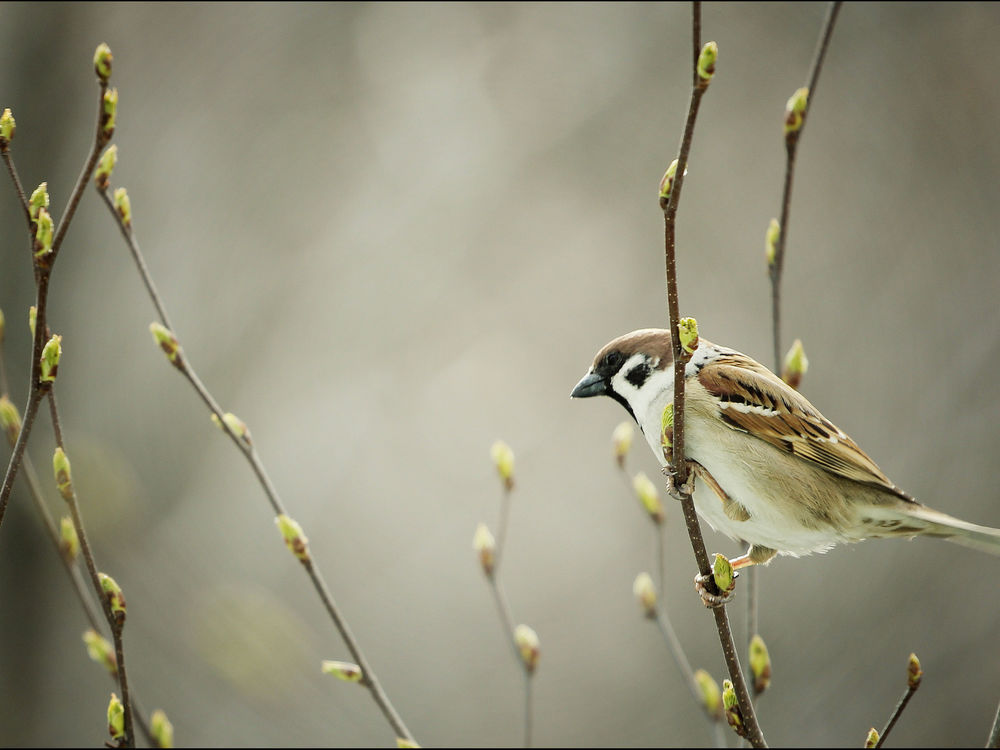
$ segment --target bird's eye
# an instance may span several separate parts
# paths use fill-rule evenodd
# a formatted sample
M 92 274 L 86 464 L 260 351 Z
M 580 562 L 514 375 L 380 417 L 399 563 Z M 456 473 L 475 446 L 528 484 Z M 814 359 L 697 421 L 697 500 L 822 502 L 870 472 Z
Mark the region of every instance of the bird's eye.
M 618 370 L 624 362 L 625 358 L 623 354 L 619 351 L 615 350 L 608 353 L 605 358 L 605 367 L 610 370 Z

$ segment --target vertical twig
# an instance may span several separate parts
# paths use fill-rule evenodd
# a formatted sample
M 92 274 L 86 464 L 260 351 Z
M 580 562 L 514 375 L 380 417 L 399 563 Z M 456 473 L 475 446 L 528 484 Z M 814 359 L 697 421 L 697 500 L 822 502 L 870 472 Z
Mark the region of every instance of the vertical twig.
M 998 704 L 997 710 L 990 732 L 987 742 L 986 747 L 994 749 L 1000 748 L 1000 704 Z
M 707 577 L 711 572 L 692 497 L 686 489 L 690 469 L 684 457 L 684 377 L 687 358 L 680 344 L 678 325 L 680 321 L 677 287 L 675 252 L 675 219 L 692 139 L 695 121 L 702 96 L 707 87 L 707 81 L 700 80 L 697 61 L 700 54 L 700 5 L 695 1 L 692 22 L 692 38 L 695 45 L 694 82 L 674 176 L 668 199 L 661 198 L 664 220 L 665 256 L 667 296 L 671 336 L 674 352 L 673 435 L 672 447 L 673 455 L 681 458 L 673 462 L 672 495 L 680 500 L 691 543 L 701 574 Z M 755 747 L 767 747 L 759 726 L 740 666 L 725 607 L 714 607 L 713 611 L 729 673 L 735 689 L 745 724 L 746 735 Z

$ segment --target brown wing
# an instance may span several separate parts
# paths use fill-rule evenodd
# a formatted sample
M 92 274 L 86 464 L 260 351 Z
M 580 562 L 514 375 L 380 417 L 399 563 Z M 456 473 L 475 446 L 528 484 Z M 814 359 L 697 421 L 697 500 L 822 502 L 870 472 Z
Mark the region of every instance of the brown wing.
M 812 462 L 830 472 L 868 485 L 885 489 L 903 498 L 911 499 L 895 486 L 864 451 L 848 436 L 827 419 L 805 398 L 760 364 L 743 355 L 734 352 L 724 354 L 702 367 L 697 376 L 700 382 L 708 391 L 719 399 L 720 417 L 729 426 L 760 438 L 785 451 Z

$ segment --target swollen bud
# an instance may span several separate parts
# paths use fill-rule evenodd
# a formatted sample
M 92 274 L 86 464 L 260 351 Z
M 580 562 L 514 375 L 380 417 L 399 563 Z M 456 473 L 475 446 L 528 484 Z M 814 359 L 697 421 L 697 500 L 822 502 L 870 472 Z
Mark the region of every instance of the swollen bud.
M 32 193 L 28 202 L 29 210 L 29 214 L 32 220 L 37 220 L 39 211 L 41 208 L 48 209 L 50 202 L 50 198 L 47 189 L 47 182 L 42 182 Z
M 495 555 L 496 545 L 494 537 L 485 523 L 479 523 L 474 534 L 473 546 L 479 557 L 482 569 L 488 577 L 492 577 L 495 564 Z
M 16 122 L 9 108 L 5 108 L 0 116 L 0 152 L 6 152 L 14 136 L 16 129 Z
M 61 347 L 61 335 L 53 335 L 47 342 L 42 351 L 41 362 L 41 373 L 39 378 L 41 382 L 54 382 L 57 375 L 58 367 L 62 352 Z
M 117 159 L 117 145 L 113 144 L 105 150 L 98 163 L 94 178 L 95 183 L 98 189 L 102 191 L 107 190 L 113 170 L 116 165 Z
M 35 335 L 36 330 L 37 310 L 36 306 L 33 305 L 29 307 L 29 329 L 33 340 Z
M 801 383 L 802 378 L 807 372 L 809 363 L 804 351 L 803 345 L 800 339 L 796 339 L 786 354 L 782 371 L 782 379 L 793 388 L 797 389 Z
M 613 443 L 614 455 L 619 468 L 624 469 L 625 459 L 631 447 L 634 434 L 634 429 L 631 422 L 624 421 L 617 426 L 613 432 Z
M 768 650 L 765 643 L 760 635 L 755 634 L 749 643 L 749 662 L 753 678 L 754 695 L 758 695 L 769 687 L 771 676 L 771 663 Z
M 673 426 L 674 422 L 673 415 L 673 402 L 668 402 L 661 416 L 661 449 L 668 464 L 672 464 L 672 448 Z
M 111 674 L 115 674 L 117 670 L 117 664 L 114 650 L 110 642 L 94 630 L 90 629 L 83 634 L 82 638 L 86 646 L 89 658 L 101 665 Z
M 223 422 L 232 433 L 243 441 L 247 446 L 251 445 L 251 437 L 250 432 L 245 422 L 231 412 L 224 413 L 221 422 L 214 412 L 211 415 L 211 419 L 214 424 L 221 429 L 223 429 Z
M 150 716 L 150 730 L 159 748 L 174 748 L 174 729 L 165 712 L 161 709 L 155 709 Z
M 919 687 L 923 674 L 919 660 L 915 654 L 911 653 L 909 657 L 907 673 L 908 681 L 908 686 L 910 690 L 915 690 Z
M 56 483 L 61 495 L 64 500 L 70 501 L 73 497 L 73 489 L 70 463 L 65 453 L 61 447 L 57 447 L 53 456 L 53 469 Z
M 51 252 L 54 234 L 54 223 L 50 214 L 45 208 L 38 208 L 35 219 L 36 223 L 36 228 L 34 248 L 34 255 L 36 259 L 42 259 Z
M 351 663 L 339 661 L 324 660 L 321 664 L 321 669 L 322 673 L 332 675 L 343 681 L 352 682 L 360 682 L 363 676 L 362 670 L 358 665 Z
M 713 564 L 713 577 L 716 584 L 722 593 L 725 594 L 732 590 L 734 583 L 734 570 L 728 558 L 724 555 L 717 553 Z
M 721 719 L 723 714 L 723 709 L 722 694 L 718 684 L 705 669 L 697 669 L 693 676 L 704 707 L 708 715 L 715 720 Z
M 722 701 L 726 717 L 729 724 L 739 736 L 743 737 L 745 734 L 745 729 L 744 722 L 733 684 L 729 679 L 725 679 L 723 683 Z
M 78 555 L 80 550 L 80 544 L 76 529 L 70 517 L 65 516 L 60 519 L 60 551 L 67 562 L 72 563 Z
M 654 522 L 658 524 L 662 523 L 664 519 L 664 510 L 655 486 L 649 478 L 641 471 L 633 478 L 633 489 L 644 508 Z
M 308 540 L 299 524 L 295 521 L 286 515 L 282 514 L 276 517 L 275 521 L 284 540 L 288 548 L 294 556 L 304 563 L 309 563 L 311 560 L 308 548 Z
M 514 455 L 512 450 L 504 441 L 498 440 L 491 446 L 491 456 L 498 473 L 503 483 L 506 490 L 509 491 L 513 488 L 514 478 Z
M 170 362 L 180 369 L 182 360 L 181 359 L 182 349 L 178 341 L 172 332 L 159 323 L 153 322 L 148 326 L 155 343 L 162 349 Z
M 107 712 L 108 730 L 113 740 L 120 740 L 124 738 L 124 707 L 117 695 L 112 693 Z
M 656 590 L 651 576 L 646 572 L 641 572 L 636 578 L 633 584 L 633 593 L 643 610 L 647 618 L 655 618 L 657 598 Z
M 0 399 L 0 427 L 6 434 L 8 440 L 12 446 L 16 441 L 21 429 L 21 421 L 19 413 L 16 407 L 5 394 Z
M 396 747 L 400 749 L 409 749 L 420 748 L 420 745 L 415 741 L 411 739 L 401 738 L 403 737 L 396 737 Z
M 878 731 L 874 728 L 870 728 L 866 737 L 864 747 L 869 749 L 877 747 L 880 737 Z
M 118 92 L 116 88 L 112 88 L 105 91 L 103 97 L 103 106 L 101 122 L 101 133 L 103 144 L 112 138 L 115 129 L 118 100 Z
M 776 218 L 771 218 L 765 237 L 765 249 L 766 259 L 769 267 L 773 266 L 775 262 L 777 250 L 777 246 L 780 236 L 780 224 Z
M 661 179 L 659 186 L 659 195 L 661 206 L 665 206 L 665 202 L 669 199 L 671 193 L 678 164 L 678 160 L 674 159 L 670 164 Z M 686 176 L 689 171 L 685 167 L 684 175 Z
M 710 41 L 705 44 L 700 53 L 697 64 L 697 70 L 699 81 L 699 88 L 706 89 L 715 71 L 715 67 L 718 54 L 718 47 L 716 42 Z
M 93 60 L 96 74 L 101 82 L 107 83 L 111 73 L 112 55 L 110 48 L 106 43 L 100 43 L 96 49 Z
M 122 589 L 113 578 L 103 573 L 98 572 L 98 576 L 101 586 L 110 605 L 112 613 L 120 626 L 124 622 L 126 614 L 126 604 L 124 595 Z
M 537 635 L 532 628 L 524 624 L 520 624 L 515 628 L 514 639 L 517 646 L 526 669 L 529 674 L 533 674 L 538 662 L 540 655 L 540 643 Z
M 699 343 L 698 327 L 696 319 L 689 317 L 685 317 L 680 320 L 678 324 L 679 341 L 684 352 L 690 355 L 694 352 Z
M 796 137 L 804 123 L 808 102 L 809 89 L 805 87 L 798 89 L 789 99 L 786 104 L 784 130 L 787 139 Z
M 125 187 L 120 187 L 114 190 L 113 198 L 115 209 L 122 223 L 127 229 L 131 229 L 131 224 L 132 214 L 130 200 Z

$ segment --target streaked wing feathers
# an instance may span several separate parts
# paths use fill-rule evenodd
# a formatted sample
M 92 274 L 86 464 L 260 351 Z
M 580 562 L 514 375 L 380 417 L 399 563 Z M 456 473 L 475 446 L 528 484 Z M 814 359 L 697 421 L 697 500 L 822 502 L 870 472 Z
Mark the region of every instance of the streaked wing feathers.
M 810 461 L 830 472 L 865 484 L 881 488 L 908 499 L 853 440 L 828 420 L 801 395 L 757 362 L 736 352 L 727 352 L 705 365 L 697 375 L 700 383 L 719 400 L 720 416 L 727 425 L 762 439 L 781 449 Z

